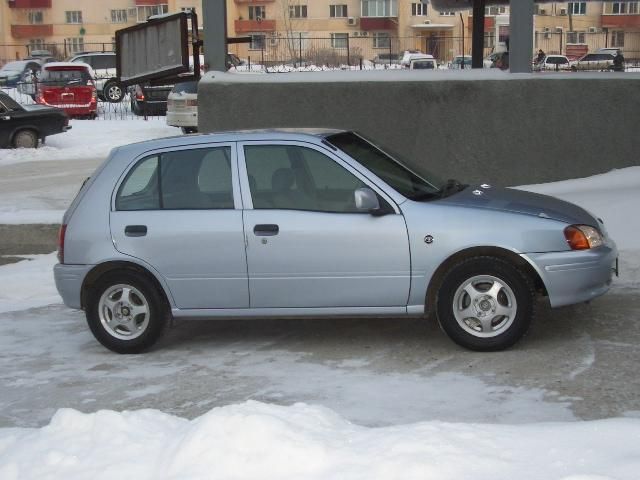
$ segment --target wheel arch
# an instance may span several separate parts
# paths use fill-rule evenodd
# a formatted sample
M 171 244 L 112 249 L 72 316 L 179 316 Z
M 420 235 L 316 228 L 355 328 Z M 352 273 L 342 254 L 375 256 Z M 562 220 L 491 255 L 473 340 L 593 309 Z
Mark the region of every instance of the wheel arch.
M 80 300 L 82 309 L 85 309 L 88 295 L 91 289 L 100 278 L 106 274 L 116 271 L 124 271 L 135 272 L 144 276 L 151 281 L 158 290 L 166 304 L 168 309 L 171 309 L 170 293 L 164 287 L 158 278 L 148 269 L 138 264 L 132 262 L 119 260 L 105 262 L 97 265 L 88 272 L 82 283 Z
M 477 246 L 464 249 L 454 253 L 444 260 L 436 270 L 429 281 L 425 301 L 425 313 L 428 315 L 434 313 L 437 293 L 446 273 L 448 272 L 450 268 L 464 260 L 474 257 L 494 257 L 502 259 L 514 265 L 534 282 L 535 288 L 539 295 L 546 296 L 548 295 L 546 287 L 541 277 L 534 267 L 526 260 L 516 253 L 505 248 L 492 246 Z

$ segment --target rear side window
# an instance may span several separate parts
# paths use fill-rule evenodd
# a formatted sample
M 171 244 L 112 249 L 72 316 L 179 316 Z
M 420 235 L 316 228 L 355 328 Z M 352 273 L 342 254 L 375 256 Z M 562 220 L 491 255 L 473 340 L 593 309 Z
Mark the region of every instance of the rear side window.
M 93 57 L 91 64 L 94 69 L 116 69 L 115 55 L 97 55 Z
M 116 196 L 116 210 L 130 211 L 134 210 L 181 209 L 234 209 L 231 166 L 231 155 L 229 147 L 217 147 L 216 148 L 185 150 L 165 153 L 142 160 L 131 170 L 122 184 Z

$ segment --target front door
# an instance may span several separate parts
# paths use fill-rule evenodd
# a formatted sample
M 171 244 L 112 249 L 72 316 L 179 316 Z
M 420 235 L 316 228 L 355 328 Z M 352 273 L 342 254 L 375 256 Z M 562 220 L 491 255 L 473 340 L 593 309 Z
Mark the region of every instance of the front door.
M 249 303 L 244 238 L 234 149 L 231 144 L 216 144 L 215 146 L 183 149 L 149 155 L 136 163 L 118 189 L 111 215 L 111 230 L 115 245 L 120 252 L 140 259 L 151 266 L 163 276 L 168 285 L 177 307 L 183 309 L 212 308 L 249 308 Z
M 248 142 L 239 146 L 240 168 L 243 190 L 244 218 L 251 308 L 324 307 L 387 307 L 407 305 L 410 282 L 409 246 L 405 222 L 401 212 L 376 216 L 356 210 L 353 191 L 362 187 L 370 187 L 361 175 L 353 170 L 328 151 L 314 145 L 292 142 L 282 143 Z

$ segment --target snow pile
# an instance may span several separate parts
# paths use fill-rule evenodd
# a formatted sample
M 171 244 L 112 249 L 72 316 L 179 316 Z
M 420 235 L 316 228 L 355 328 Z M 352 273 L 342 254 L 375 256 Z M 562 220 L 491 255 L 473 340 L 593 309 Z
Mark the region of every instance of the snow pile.
M 613 283 L 632 288 L 640 288 L 640 217 L 637 210 L 640 205 L 640 166 L 621 169 L 613 170 L 607 173 L 584 178 L 570 180 L 544 184 L 523 186 L 517 188 L 560 198 L 581 206 L 603 220 L 608 233 L 615 241 L 620 251 L 620 277 Z
M 71 129 L 67 132 L 47 137 L 45 146 L 35 149 L 6 149 L 0 150 L 0 166 L 29 161 L 70 160 L 93 158 L 105 158 L 112 148 L 122 145 L 145 140 L 170 136 L 180 135 L 180 130 L 174 127 L 167 126 L 165 118 L 151 118 L 146 121 L 142 119 L 126 120 L 70 120 Z
M 48 305 L 61 302 L 53 280 L 53 267 L 57 262 L 56 253 L 45 255 L 28 255 L 19 257 L 26 259 L 17 263 L 5 265 L 0 268 L 0 309 L 0 313 Z
M 201 417 L 189 421 L 154 410 L 116 413 L 108 410 L 87 415 L 68 408 L 58 411 L 48 426 L 40 429 L 0 429 L 0 479 L 11 480 L 45 478 L 71 480 L 130 479 L 143 480 L 178 479 L 352 479 L 525 480 L 532 479 L 593 480 L 600 479 L 635 480 L 640 469 L 640 419 L 619 419 L 579 423 L 508 426 L 430 422 L 382 428 L 367 428 L 353 425 L 326 408 L 301 404 L 284 407 L 251 401 L 241 404 L 213 409 Z

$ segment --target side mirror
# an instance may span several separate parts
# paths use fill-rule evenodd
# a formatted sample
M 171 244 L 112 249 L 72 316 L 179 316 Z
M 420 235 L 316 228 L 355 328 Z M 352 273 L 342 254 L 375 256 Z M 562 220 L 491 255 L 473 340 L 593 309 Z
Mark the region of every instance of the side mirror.
M 354 191 L 356 209 L 367 212 L 374 213 L 380 209 L 380 205 L 377 196 L 375 192 L 369 188 L 360 188 Z

